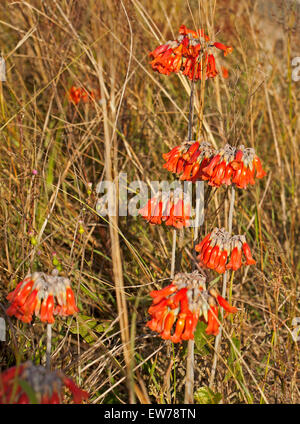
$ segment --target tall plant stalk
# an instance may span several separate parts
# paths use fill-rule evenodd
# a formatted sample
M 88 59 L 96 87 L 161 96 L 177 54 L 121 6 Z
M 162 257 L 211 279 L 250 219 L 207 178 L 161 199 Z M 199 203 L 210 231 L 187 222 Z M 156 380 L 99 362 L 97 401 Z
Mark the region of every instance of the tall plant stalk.
M 185 397 L 184 401 L 187 405 L 193 403 L 194 398 L 193 394 L 194 384 L 194 340 L 189 340 L 188 343 L 187 359 L 186 372 L 185 393 Z M 189 109 L 188 135 L 188 141 L 192 140 L 193 119 L 194 101 L 194 81 L 192 81 L 191 86 L 190 98 Z
M 222 326 L 220 326 L 219 332 L 217 336 L 216 336 L 214 349 L 215 351 L 214 355 L 212 368 L 211 373 L 209 386 L 211 389 L 214 385 L 214 382 L 219 352 L 221 339 L 222 337 Z M 232 232 L 232 224 L 234 209 L 235 195 L 235 191 L 234 186 L 232 186 L 231 193 L 230 205 L 228 219 L 228 231 L 230 235 Z M 224 272 L 223 276 L 222 297 L 225 298 L 226 296 L 226 292 L 228 275 L 228 271 Z M 223 317 L 224 313 L 222 307 L 221 309 L 221 318 L 223 321 Z
M 175 274 L 175 268 L 176 250 L 177 232 L 175 228 L 173 231 L 172 252 L 171 263 L 171 274 L 170 272 L 171 279 L 173 279 Z
M 185 397 L 185 404 L 194 404 L 194 344 L 195 344 L 194 340 L 189 340 L 188 343 L 187 361 L 186 374 Z M 204 106 L 205 84 L 205 79 L 206 65 L 203 61 L 203 55 L 201 58 L 201 63 L 202 75 L 200 89 L 200 100 L 198 120 L 198 139 L 200 139 L 203 125 Z M 190 131 L 189 134 L 193 133 L 192 132 L 192 120 L 193 116 L 194 96 L 194 80 L 192 84 L 190 100 L 189 126 Z M 198 236 L 198 227 L 196 227 L 194 237 L 194 244 L 197 240 Z
M 189 104 L 189 108 L 188 129 L 188 141 L 192 141 L 193 121 L 194 101 L 194 81 L 192 81 L 191 86 Z M 175 230 L 174 228 L 173 233 L 172 251 L 171 264 L 171 278 L 173 278 L 175 273 L 176 253 L 177 232 L 176 228 Z

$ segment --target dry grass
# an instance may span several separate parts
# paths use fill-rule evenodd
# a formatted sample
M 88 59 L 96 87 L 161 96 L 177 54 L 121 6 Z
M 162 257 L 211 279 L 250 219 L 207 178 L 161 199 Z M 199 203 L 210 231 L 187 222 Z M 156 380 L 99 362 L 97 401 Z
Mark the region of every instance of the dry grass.
M 167 281 L 170 274 L 172 231 L 150 226 L 138 218 L 129 216 L 105 221 L 96 214 L 96 185 L 104 179 L 112 179 L 120 172 L 127 172 L 129 182 L 139 178 L 147 182 L 174 178 L 162 168 L 162 153 L 180 143 L 187 133 L 189 83 L 175 74 L 168 78 L 152 73 L 146 54 L 161 41 L 171 39 L 182 23 L 192 27 L 205 25 L 210 34 L 234 47 L 234 52 L 225 62 L 231 76 L 207 82 L 203 126 L 209 140 L 218 147 L 227 141 L 255 147 L 269 175 L 250 190 L 238 190 L 233 225 L 234 233 L 245 232 L 257 260 L 257 266 L 235 272 L 232 298 L 239 311 L 231 320 L 226 320 L 217 366 L 214 391 L 220 393 L 222 403 L 299 403 L 299 350 L 291 335 L 293 317 L 299 317 L 299 210 L 299 84 L 291 80 L 291 59 L 299 53 L 296 37 L 292 31 L 283 31 L 282 43 L 271 48 L 259 30 L 268 20 L 253 11 L 253 2 L 216 1 L 206 1 L 200 11 L 198 1 L 114 0 L 30 0 L 26 1 L 2 1 L 0 7 L 2 52 L 7 64 L 7 82 L 1 86 L 0 97 L 1 136 L 0 151 L 0 316 L 6 305 L 5 295 L 31 270 L 49 271 L 55 266 L 70 277 L 76 290 L 80 312 L 75 319 L 57 320 L 54 327 L 52 365 L 61 368 L 89 392 L 93 403 L 181 403 L 184 397 L 186 344 L 172 346 L 158 338 L 145 327 L 150 290 Z M 7 343 L 0 342 L 0 358 L 2 370 L 14 365 L 17 355 L 22 360 L 44 361 L 45 348 L 45 326 L 36 320 L 33 325 L 25 325 L 11 318 Z M 195 391 L 209 384 L 214 347 L 214 337 L 198 340 L 195 352 Z M 214 195 L 206 210 L 201 235 L 215 225 L 227 225 L 228 208 L 227 191 L 221 187 Z M 77 106 L 68 103 L 67 92 L 72 85 L 101 90 L 101 101 Z M 180 269 L 191 271 L 192 232 L 185 230 Z M 199 112 L 200 90 L 197 86 L 196 107 Z M 219 67 L 225 60 L 219 55 Z

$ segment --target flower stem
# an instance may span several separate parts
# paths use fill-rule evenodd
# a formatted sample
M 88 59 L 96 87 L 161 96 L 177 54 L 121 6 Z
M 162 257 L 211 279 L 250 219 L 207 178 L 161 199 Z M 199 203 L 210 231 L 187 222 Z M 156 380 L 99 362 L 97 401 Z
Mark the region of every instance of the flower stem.
M 188 141 L 191 141 L 192 139 L 193 118 L 194 104 L 194 79 L 191 84 L 190 98 L 189 105 L 189 110 L 188 129 Z
M 199 140 L 201 135 L 203 123 L 204 106 L 205 86 L 205 77 L 206 65 L 203 66 L 203 55 L 201 58 L 201 63 L 202 75 L 200 89 L 200 103 L 198 121 L 198 138 Z
M 211 389 L 214 385 L 214 382 L 216 370 L 219 351 L 221 339 L 222 337 L 222 326 L 220 326 L 219 332 L 217 336 L 216 336 L 214 349 L 215 351 L 214 355 L 212 368 L 211 373 L 209 386 Z M 235 195 L 235 191 L 234 186 L 232 186 L 230 204 L 228 220 L 228 231 L 230 235 L 232 231 L 232 224 L 234 209 Z M 226 271 L 223 275 L 222 297 L 225 298 L 226 296 L 227 281 L 228 271 Z M 221 319 L 223 319 L 223 310 L 221 307 Z
M 187 361 L 186 372 L 185 393 L 184 403 L 187 404 L 193 404 L 194 402 L 194 340 L 189 340 L 188 343 Z
M 51 348 L 52 330 L 52 324 L 47 324 L 47 337 L 46 354 L 46 367 L 49 371 L 50 370 L 51 360 Z
M 185 395 L 184 404 L 194 404 L 194 340 L 189 340 L 188 343 L 187 359 L 186 372 L 185 391 Z M 188 135 L 189 142 L 192 138 L 193 117 L 194 101 L 194 79 L 191 84 L 190 101 L 189 112 Z
M 171 279 L 175 278 L 174 277 L 175 271 L 175 267 L 176 249 L 176 241 L 177 233 L 175 228 L 173 231 L 172 254 L 171 261 Z

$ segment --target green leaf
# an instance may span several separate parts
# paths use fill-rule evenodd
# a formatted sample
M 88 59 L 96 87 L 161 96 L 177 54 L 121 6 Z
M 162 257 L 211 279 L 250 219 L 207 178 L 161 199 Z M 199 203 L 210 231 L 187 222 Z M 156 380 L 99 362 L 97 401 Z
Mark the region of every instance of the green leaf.
M 198 404 L 219 404 L 222 398 L 222 397 L 221 393 L 216 393 L 208 387 L 204 386 L 198 389 L 197 389 L 194 395 L 195 402 Z
M 203 322 L 199 321 L 198 322 L 194 335 L 194 337 L 196 348 L 196 353 L 203 355 L 201 356 L 205 356 L 209 354 L 209 349 L 206 347 L 207 343 L 207 335 L 205 331 L 207 324 Z
M 78 314 L 77 318 L 78 320 L 78 328 L 76 320 L 72 320 L 70 317 L 67 322 L 69 326 L 71 322 L 70 330 L 73 334 L 77 334 L 79 329 L 79 333 L 87 343 L 91 343 L 95 342 L 98 338 L 97 333 L 102 333 L 106 331 L 109 326 L 111 322 L 110 321 L 106 321 L 102 323 L 99 322 L 93 318 L 89 316 L 82 314 Z
M 97 302 L 103 300 L 103 296 L 101 294 L 97 294 L 97 295 L 91 291 L 88 287 L 85 287 L 81 282 L 81 286 L 80 287 L 82 291 L 92 299 Z
M 241 382 L 243 381 L 243 373 L 238 356 L 231 343 L 230 348 L 230 353 L 228 359 L 228 364 L 230 371 L 228 371 L 224 379 L 224 382 L 227 382 L 231 377 L 232 379 L 232 373 L 238 381 Z M 239 339 L 236 337 L 232 337 L 232 342 L 238 352 L 240 353 L 240 347 L 241 343 Z
M 253 403 L 253 397 L 247 388 L 245 384 L 245 380 L 243 372 L 238 353 L 240 354 L 241 342 L 237 337 L 233 336 L 232 338 L 232 342 L 236 349 L 236 351 L 231 343 L 230 348 L 230 353 L 227 361 L 229 370 L 228 370 L 223 381 L 226 382 L 232 378 L 234 378 L 238 382 L 245 394 L 249 403 Z
M 34 391 L 30 385 L 24 380 L 20 379 L 18 379 L 18 383 L 22 388 L 28 397 L 29 398 L 30 404 L 37 404 L 40 402 L 38 402 Z

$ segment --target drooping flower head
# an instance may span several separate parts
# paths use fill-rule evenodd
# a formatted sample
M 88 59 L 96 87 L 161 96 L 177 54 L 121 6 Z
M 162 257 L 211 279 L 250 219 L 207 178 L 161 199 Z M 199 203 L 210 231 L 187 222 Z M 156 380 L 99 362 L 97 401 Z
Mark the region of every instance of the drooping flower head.
M 242 265 L 242 256 L 244 252 L 246 260 L 245 265 L 253 265 L 257 262 L 252 257 L 249 245 L 247 243 L 244 235 L 235 235 L 231 236 L 224 228 L 215 228 L 212 232 L 207 235 L 199 244 L 195 246 L 195 250 L 200 253 L 197 257 L 200 266 L 212 269 L 220 273 L 224 273 L 227 269 L 238 270 Z
M 182 144 L 174 148 L 169 152 L 162 155 L 166 162 L 163 166 L 165 168 L 169 171 L 180 175 L 180 180 L 193 181 L 207 179 L 203 172 L 203 168 L 209 164 L 215 153 L 215 149 L 206 141 L 187 141 Z
M 18 284 L 14 291 L 13 291 L 6 296 L 10 303 L 9 307 L 6 311 L 7 315 L 15 317 L 26 323 L 31 322 L 34 313 L 40 320 L 51 324 L 54 323 L 54 315 L 66 316 L 75 314 L 78 310 L 75 301 L 75 297 L 71 287 L 70 280 L 67 278 L 58 276 L 58 272 L 55 268 L 50 275 L 40 272 L 36 272 L 31 275 L 26 276 L 26 278 Z
M 182 25 L 179 30 L 179 35 L 177 39 L 173 41 L 169 41 L 165 44 L 158 47 L 148 55 L 152 58 L 151 64 L 152 68 L 162 74 L 169 75 L 175 73 L 181 72 L 192 80 L 197 80 L 202 79 L 202 73 L 204 70 L 205 79 L 213 78 L 219 73 L 216 69 L 215 59 L 212 53 L 214 48 L 220 49 L 224 52 L 224 56 L 232 52 L 233 48 L 217 42 L 211 42 L 209 38 L 202 29 L 195 31 L 189 29 Z
M 253 148 L 246 148 L 242 145 L 237 147 L 233 147 L 228 144 L 218 150 L 205 141 L 189 141 L 177 146 L 162 156 L 167 161 L 163 166 L 168 170 L 179 175 L 181 180 L 194 181 L 200 180 L 207 181 L 209 185 L 216 187 L 223 185 L 234 185 L 239 188 L 243 189 L 250 185 L 255 184 L 255 179 L 262 179 L 266 174 L 262 167 L 261 163 Z
M 212 159 L 208 166 L 203 169 L 203 172 L 207 174 L 209 179 L 209 185 L 215 186 L 219 186 L 223 184 L 229 185 L 233 184 L 239 188 L 244 189 L 249 185 L 255 185 L 255 179 L 261 179 L 267 174 L 263 169 L 260 161 L 253 148 L 246 148 L 243 144 L 237 147 L 233 147 L 227 144 L 222 149 L 217 150 L 215 155 Z
M 151 224 L 161 224 L 163 223 L 168 226 L 172 226 L 176 228 L 180 228 L 189 226 L 189 220 L 191 216 L 191 208 L 190 197 L 179 188 L 177 188 L 173 191 L 166 192 L 160 191 L 148 201 L 146 205 L 137 212 Z
M 35 366 L 29 361 L 18 366 L 9 369 L 0 374 L 0 404 L 27 404 L 31 403 L 28 391 L 24 390 L 24 385 L 20 385 L 20 381 L 24 381 L 33 392 L 37 402 L 41 404 L 61 404 L 63 397 L 63 388 L 65 387 L 69 389 L 72 394 L 74 404 L 75 403 L 80 403 L 89 397 L 87 392 L 78 388 L 74 382 L 59 371 L 52 371 L 48 370 L 42 366 Z
M 151 291 L 150 296 L 154 299 L 148 311 L 151 316 L 151 320 L 146 324 L 150 329 L 158 333 L 162 339 L 170 339 L 173 343 L 177 343 L 183 340 L 189 340 L 193 339 L 198 320 L 200 319 L 207 323 L 206 333 L 217 335 L 220 324 L 218 320 L 218 307 L 220 306 L 230 313 L 235 313 L 237 309 L 229 305 L 227 301 L 220 296 L 215 289 L 206 290 L 206 278 L 197 271 L 190 273 L 180 273 L 176 274 L 172 283 L 168 286 L 160 290 Z

